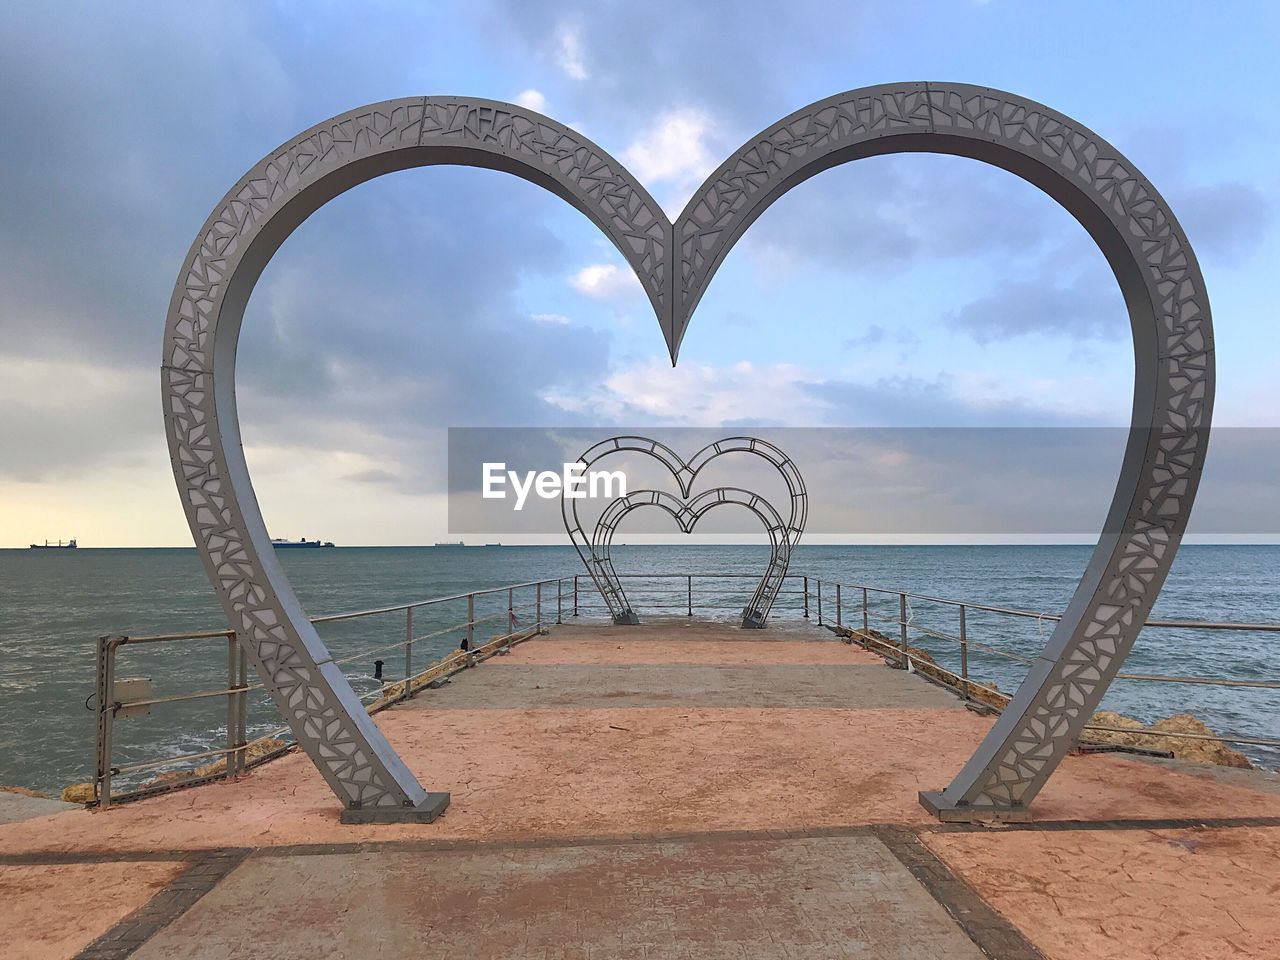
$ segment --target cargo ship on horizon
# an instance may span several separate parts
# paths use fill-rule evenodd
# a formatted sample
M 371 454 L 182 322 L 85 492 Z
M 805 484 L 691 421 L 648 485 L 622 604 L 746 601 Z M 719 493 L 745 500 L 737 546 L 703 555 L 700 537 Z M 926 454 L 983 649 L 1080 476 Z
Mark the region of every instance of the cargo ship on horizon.
M 293 541 L 282 538 L 273 538 L 271 542 L 273 546 L 278 549 L 317 548 L 334 548 L 335 544 L 333 542 L 316 540 L 308 540 L 304 537 L 297 541 Z
M 33 543 L 29 545 L 29 550 L 60 550 L 77 549 L 77 540 L 73 538 L 64 543 L 61 539 L 55 543 L 51 543 L 47 540 L 42 544 L 37 544 Z

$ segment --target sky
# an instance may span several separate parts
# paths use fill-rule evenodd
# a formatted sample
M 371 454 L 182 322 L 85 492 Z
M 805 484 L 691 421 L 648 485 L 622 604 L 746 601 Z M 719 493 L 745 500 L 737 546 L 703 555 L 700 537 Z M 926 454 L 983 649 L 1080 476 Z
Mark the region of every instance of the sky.
M 158 363 L 166 309 L 184 254 L 215 201 L 259 158 L 314 123 L 368 102 L 415 95 L 469 95 L 517 102 L 562 120 L 622 160 L 673 216 L 711 170 L 746 139 L 799 106 L 841 91 L 888 81 L 955 80 L 1006 89 L 1045 103 L 1099 132 L 1133 160 L 1169 201 L 1199 255 L 1213 307 L 1219 371 L 1215 426 L 1275 428 L 1280 401 L 1274 297 L 1265 292 L 1280 253 L 1276 154 L 1279 9 L 1270 4 L 925 2 L 692 4 L 668 2 L 250 3 L 75 5 L 9 2 L 0 11 L 0 184 L 0 547 L 74 536 L 85 546 L 191 545 L 169 464 L 161 415 Z M 259 502 L 273 536 L 318 536 L 344 544 L 427 544 L 447 537 L 445 438 L 448 427 L 898 427 L 1116 427 L 1128 423 L 1134 375 L 1128 320 L 1112 273 L 1081 227 L 1042 193 L 1009 174 L 962 158 L 917 155 L 867 159 L 830 170 L 789 192 L 758 220 L 724 263 L 697 310 L 673 370 L 647 300 L 619 254 L 585 217 L 539 187 L 497 172 L 435 166 L 382 177 L 334 199 L 295 231 L 263 273 L 247 309 L 237 376 L 242 435 Z M 1205 488 L 1237 469 L 1210 456 Z M 1120 451 L 1096 469 L 1114 477 Z

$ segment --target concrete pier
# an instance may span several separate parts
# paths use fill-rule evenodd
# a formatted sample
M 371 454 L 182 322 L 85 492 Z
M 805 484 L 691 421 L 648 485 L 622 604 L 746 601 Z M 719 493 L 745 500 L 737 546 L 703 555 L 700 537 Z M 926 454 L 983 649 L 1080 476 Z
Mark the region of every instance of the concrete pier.
M 993 722 L 967 710 L 955 696 L 815 627 L 774 626 L 760 632 L 681 619 L 632 627 L 560 626 L 377 716 L 376 720 L 425 786 L 451 792 L 454 802 L 435 824 L 346 826 L 322 780 L 301 755 L 286 756 L 233 783 L 211 784 L 98 812 L 75 810 L 0 825 L 0 954 L 22 957 L 261 958 L 369 957 L 710 958 L 1204 958 L 1280 956 L 1280 930 L 1271 893 L 1280 881 L 1280 795 L 1275 778 L 1106 755 L 1070 756 L 1036 803 L 1030 824 L 1001 827 L 937 823 L 917 804 L 917 793 L 946 784 Z

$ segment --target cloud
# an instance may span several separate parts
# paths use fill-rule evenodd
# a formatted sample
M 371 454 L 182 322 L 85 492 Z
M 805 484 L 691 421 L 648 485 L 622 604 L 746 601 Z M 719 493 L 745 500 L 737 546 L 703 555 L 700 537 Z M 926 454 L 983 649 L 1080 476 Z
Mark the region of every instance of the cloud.
M 977 374 L 918 377 L 889 376 L 854 380 L 831 376 L 790 363 L 761 364 L 744 361 L 727 365 L 684 363 L 674 368 L 659 357 L 613 369 L 599 386 L 578 392 L 548 391 L 542 398 L 571 416 L 597 423 L 700 427 L 767 426 L 1013 426 L 1107 424 L 1116 419 L 1088 404 L 1100 394 L 1095 385 L 1061 381 L 1046 377 L 1017 381 Z
M 572 288 L 583 295 L 596 300 L 612 300 L 631 295 L 642 290 L 638 280 L 629 267 L 620 267 L 614 263 L 589 265 L 579 270 L 569 278 L 569 282 Z
M 822 0 L 797 0 L 788 5 L 786 17 L 759 6 L 727 13 L 720 5 L 655 0 L 642 4 L 564 0 L 555 4 L 528 3 L 521 0 L 493 0 L 492 23 L 512 40 L 574 80 L 591 79 L 574 87 L 575 107 L 594 129 L 615 125 L 619 116 L 651 117 L 681 103 L 705 106 L 735 134 L 731 139 L 744 139 L 762 124 L 794 108 L 793 92 L 796 85 L 809 86 L 819 63 L 849 63 L 869 48 L 869 39 L 878 18 L 889 13 L 902 17 L 901 7 L 875 3 L 842 7 L 837 17 Z M 817 96 L 834 91 L 818 89 Z
M 820 405 L 806 393 L 805 382 L 810 373 L 786 364 L 762 365 L 744 361 L 728 366 L 699 365 L 687 362 L 673 369 L 663 358 L 655 358 L 612 373 L 605 382 L 606 398 L 593 398 L 592 407 L 612 416 L 615 422 L 646 421 L 692 426 L 714 425 L 746 420 L 797 423 L 813 422 L 820 414 Z
M 546 99 L 543 93 L 535 89 L 526 89 L 520 93 L 515 97 L 514 102 L 533 111 L 546 114 Z
M 923 342 L 920 336 L 910 329 L 898 328 L 890 329 L 873 322 L 859 335 L 845 339 L 842 344 L 845 350 L 861 354 L 871 354 L 881 352 L 889 348 L 895 348 L 899 362 L 904 363 L 919 350 Z
M 573 80 L 587 80 L 589 75 L 585 65 L 581 38 L 577 29 L 562 24 L 557 30 L 555 36 L 555 61 L 562 71 Z
M 1057 379 L 1039 372 L 1045 336 L 1084 351 L 1125 333 L 1123 305 L 1084 231 L 1044 196 L 1012 176 L 957 157 L 873 158 L 826 173 L 787 195 L 745 237 L 752 283 L 780 276 L 822 299 L 849 273 L 865 279 L 868 305 L 899 289 L 957 330 L 1023 364 L 1009 379 L 986 376 L 976 347 L 942 376 L 943 361 L 921 360 L 918 379 L 860 378 L 841 366 L 887 359 L 911 346 L 884 313 L 863 312 L 880 323 L 830 336 L 852 352 L 806 356 L 806 367 L 761 363 L 670 369 L 649 342 L 595 322 L 645 299 L 631 273 L 608 245 L 569 250 L 576 215 L 540 189 L 497 173 L 436 167 L 380 178 L 336 199 L 296 231 L 266 270 L 249 305 L 238 358 L 241 412 L 254 472 L 316 484 L 310 500 L 325 509 L 324 485 L 348 498 L 423 504 L 438 486 L 443 426 L 453 423 L 583 423 L 612 417 L 731 424 L 795 422 L 1034 422 L 1093 417 L 1098 390 L 1080 364 Z M 69 501 L 107 474 L 124 501 L 100 504 L 102 516 L 141 518 L 167 494 L 184 539 L 160 423 L 157 370 L 162 322 L 183 255 L 212 205 L 257 158 L 313 123 L 362 103 L 422 90 L 511 91 L 532 109 L 545 110 L 548 96 L 669 200 L 690 189 L 728 148 L 801 103 L 865 81 L 847 71 L 878 37 L 884 4 L 861 5 L 834 19 L 818 0 L 797 0 L 783 19 L 663 0 L 643 5 L 566 0 L 554 6 L 500 0 L 455 8 L 400 7 L 387 17 L 350 21 L 321 10 L 300 28 L 295 9 L 231 0 L 216 7 L 150 4 L 142 16 L 89 6 L 72 21 L 52 5 L 8 4 L 0 15 L 6 53 L 0 60 L 0 124 L 21 134 L 0 155 L 0 404 L 0 482 Z M 1274 204 L 1260 186 L 1172 167 L 1160 180 L 1200 256 L 1211 267 L 1240 264 L 1272 242 Z M 1219 413 L 1272 409 L 1262 329 L 1238 324 L 1224 351 Z M 1266 302 L 1265 280 L 1238 270 L 1212 288 L 1238 312 Z M 936 266 L 951 279 L 999 274 L 1002 286 L 912 287 Z M 1188 141 L 1187 153 L 1233 179 L 1246 177 L 1222 150 Z M 383 56 L 411 37 L 455 36 L 424 59 Z M 264 484 L 269 513 L 305 500 L 301 487 Z M 753 303 L 725 299 L 726 324 L 754 323 Z M 744 340 L 743 355 L 771 359 L 765 337 Z M 200 37 L 199 44 L 175 47 L 173 36 Z M 655 40 L 654 23 L 680 23 Z M 1166 90 L 1170 112 L 1186 103 Z M 496 55 L 477 61 L 478 44 Z
M 716 155 L 706 142 L 713 123 L 705 111 L 694 108 L 682 108 L 661 113 L 640 136 L 622 152 L 622 160 L 639 180 L 651 189 L 658 184 L 668 184 L 676 188 L 669 204 L 664 204 L 669 215 L 676 216 L 693 191 L 719 165 Z
M 942 373 L 932 376 L 891 376 L 865 380 L 815 379 L 802 384 L 811 401 L 821 406 L 823 419 L 810 422 L 851 426 L 930 427 L 962 427 L 1051 426 L 1111 424 L 1106 411 L 1088 406 L 1095 394 L 1082 389 L 1081 383 L 1056 381 L 1046 377 L 1031 383 L 980 374 L 961 375 Z
M 30 483 L 56 482 L 106 464 L 135 463 L 141 458 L 164 450 L 157 369 L 108 367 L 87 362 L 0 354 L 0 382 L 4 388 L 4 409 L 0 421 L 0 478 Z
M 1035 334 L 1040 334 L 1078 340 L 1115 340 L 1127 336 L 1129 329 L 1128 316 L 1120 292 L 1114 285 L 1083 277 L 1061 286 L 1052 275 L 1005 281 L 986 295 L 967 304 L 949 316 L 950 322 L 969 333 L 981 344 Z
M 380 485 L 396 485 L 403 482 L 403 478 L 397 474 L 381 468 L 372 467 L 345 476 L 341 479 L 355 483 Z
M 992 256 L 1030 263 L 1047 256 L 1070 263 L 1102 259 L 1081 227 L 1058 205 L 1031 185 L 1001 170 L 961 157 L 906 155 L 868 158 L 827 171 L 781 197 L 744 236 L 743 244 L 754 260 L 775 275 L 822 267 L 859 275 L 874 275 L 928 261 L 979 261 Z
M 1261 245 L 1273 218 L 1273 205 L 1269 197 L 1253 186 L 1234 182 L 1224 182 L 1212 185 L 1185 187 L 1180 190 L 1175 212 L 1198 256 L 1203 259 L 1217 259 L 1229 265 L 1242 262 Z
M 48 5 L 7 5 L 0 31 L 8 40 L 0 60 L 0 87 L 13 93 L 0 99 L 0 125 L 24 131 L 21 145 L 0 152 L 0 262 L 6 264 L 0 290 L 0 338 L 7 350 L 103 363 L 130 363 L 158 356 L 160 328 L 182 257 L 213 202 L 257 156 L 245 153 L 244 144 L 275 145 L 295 123 L 293 83 L 277 56 L 246 19 L 229 10 L 155 6 L 144 16 L 127 17 L 101 7 L 84 10 L 68 25 L 64 13 Z M 173 36 L 200 36 L 200 44 L 184 48 L 171 43 Z M 195 98 L 206 100 L 196 118 L 191 109 Z

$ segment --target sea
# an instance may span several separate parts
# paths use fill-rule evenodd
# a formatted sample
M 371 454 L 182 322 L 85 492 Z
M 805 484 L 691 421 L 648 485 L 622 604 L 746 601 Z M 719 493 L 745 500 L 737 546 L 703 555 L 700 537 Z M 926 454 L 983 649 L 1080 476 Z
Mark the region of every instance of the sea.
M 0 550 L 0 782 L 57 794 L 68 784 L 87 781 L 93 771 L 96 641 L 102 635 L 138 636 L 221 629 L 227 626 L 194 549 L 79 549 L 71 551 Z M 310 616 L 373 609 L 546 578 L 579 576 L 576 593 L 572 580 L 543 588 L 542 620 L 573 622 L 575 603 L 579 619 L 603 617 L 604 609 L 571 546 L 361 547 L 280 551 L 280 559 Z M 851 585 L 843 591 L 845 622 L 861 623 L 862 585 L 1050 614 L 1062 612 L 1089 558 L 1089 546 L 814 546 L 795 550 L 790 579 L 773 612 L 774 622 L 802 620 L 805 611 L 804 576 L 810 577 L 808 616 L 817 620 L 816 579 Z M 695 616 L 734 621 L 766 565 L 767 546 L 694 544 L 614 546 L 613 558 L 640 616 L 685 616 L 691 600 Z M 1153 614 L 1156 619 L 1280 623 L 1280 545 L 1183 545 Z M 1123 669 L 1132 673 L 1276 681 L 1280 676 L 1280 633 L 1145 629 Z M 1102 705 L 1147 722 L 1189 711 L 1219 733 L 1280 739 L 1280 690 L 1118 680 Z M 226 700 L 213 695 L 196 701 L 156 704 L 147 715 L 117 719 L 113 764 L 123 766 L 214 750 L 226 743 Z M 153 698 L 227 688 L 227 643 L 221 638 L 124 646 L 116 668 L 118 678 L 150 678 Z M 374 699 L 383 682 L 404 676 L 405 613 L 397 611 L 319 625 L 319 631 L 360 694 Z M 1027 670 L 1021 658 L 1034 657 L 1052 632 L 1053 622 L 968 611 L 968 638 L 995 651 L 970 649 L 970 675 L 1011 692 Z M 467 612 L 464 599 L 415 610 L 413 670 L 457 648 Z M 953 637 L 958 628 L 956 608 L 912 599 L 907 613 L 910 623 Z M 500 589 L 475 601 L 480 640 L 506 631 L 508 594 Z M 897 595 L 870 593 L 871 624 L 896 637 Z M 281 720 L 264 693 L 251 697 L 250 734 L 278 732 Z M 959 670 L 957 645 L 914 631 L 911 643 L 929 650 L 943 666 Z M 519 624 L 536 619 L 536 592 L 523 587 L 511 598 Z M 1240 750 L 1265 769 L 1280 769 L 1280 749 L 1242 745 Z M 168 766 L 124 775 L 123 785 L 139 785 Z M 834 596 L 829 586 L 822 597 L 824 621 L 835 619 Z

